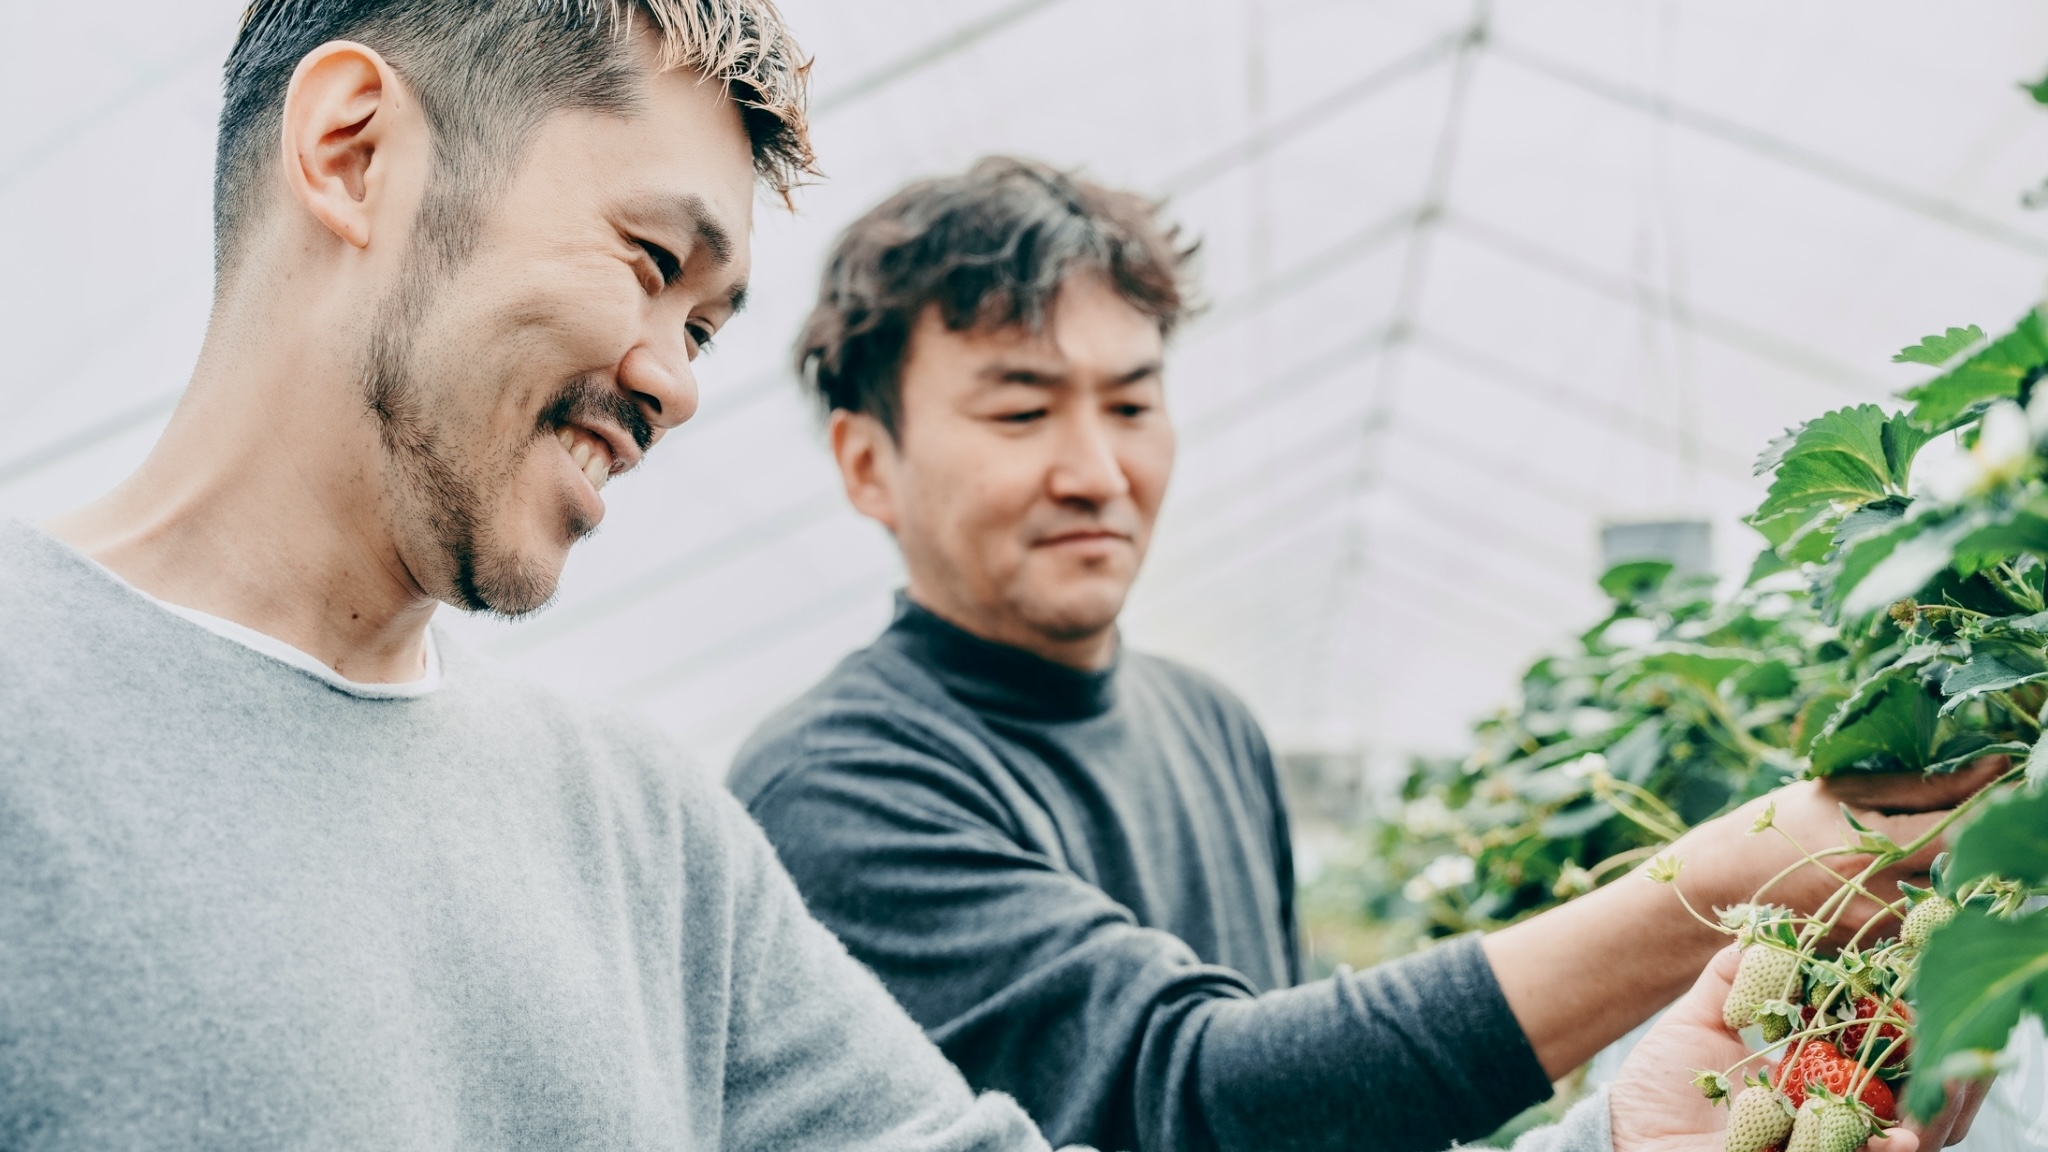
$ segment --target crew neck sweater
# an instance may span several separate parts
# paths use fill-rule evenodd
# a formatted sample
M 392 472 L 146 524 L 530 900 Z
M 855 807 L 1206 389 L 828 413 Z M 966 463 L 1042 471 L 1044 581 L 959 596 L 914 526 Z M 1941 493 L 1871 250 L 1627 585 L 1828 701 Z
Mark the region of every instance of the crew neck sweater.
M 640 721 L 567 703 L 496 670 L 439 636 L 439 686 L 407 697 L 365 693 L 168 611 L 55 539 L 20 523 L 0 523 L 0 959 L 0 1149 L 17 1150 L 751 1149 L 996 1150 L 1045 1148 L 1014 1101 L 975 1094 L 881 988 L 810 916 L 756 828 L 729 796 Z
M 1377 1148 L 1386 1152 L 1428 1152 L 1486 1134 L 1552 1090 L 1474 938 L 1452 941 L 1392 964 L 1304 983 L 1297 941 L 1288 825 L 1268 747 L 1246 708 L 1215 681 L 1168 660 L 1125 650 L 1103 671 L 1079 671 L 970 634 L 904 598 L 890 629 L 757 731 L 736 760 L 730 782 L 771 838 L 814 913 L 871 967 L 977 1087 L 1014 1094 L 1053 1140 L 1151 1152 Z

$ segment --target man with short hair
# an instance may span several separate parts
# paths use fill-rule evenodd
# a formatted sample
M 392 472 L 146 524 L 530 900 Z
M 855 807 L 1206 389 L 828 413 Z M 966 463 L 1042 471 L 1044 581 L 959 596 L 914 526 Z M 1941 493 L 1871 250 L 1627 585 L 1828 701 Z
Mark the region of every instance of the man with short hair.
M 1207 676 L 1119 645 L 1116 623 L 1165 493 L 1176 447 L 1164 388 L 1164 343 L 1188 307 L 1187 250 L 1149 202 L 1023 160 L 988 159 L 963 175 L 913 184 L 849 227 L 832 254 L 797 357 L 830 417 L 830 439 L 850 502 L 893 533 L 909 575 L 893 626 L 754 735 L 731 776 L 818 916 L 870 965 L 976 1086 L 1013 1093 L 1053 1139 L 1144 1151 L 1363 1148 L 1423 1152 L 1483 1135 L 1551 1092 L 1551 1082 L 1676 998 L 1724 941 L 1641 875 L 1486 938 L 1462 938 L 1381 968 L 1305 983 L 1297 943 L 1288 826 L 1266 741 L 1244 706 Z M 1742 901 L 1793 858 L 1778 839 L 1744 840 L 1753 812 L 1703 825 L 1676 846 L 1689 863 L 1681 884 L 1697 908 Z M 1842 835 L 1835 797 L 1809 782 L 1773 794 L 1779 826 L 1816 848 Z M 1983 781 L 1976 773 L 1946 785 L 1891 785 L 1864 800 L 1891 810 L 1940 807 Z M 1779 885 L 1777 898 L 1812 907 L 1832 886 L 1811 868 Z M 1865 815 L 1903 841 L 1932 818 Z
M 207 338 L 185 397 L 146 464 L 104 498 L 46 525 L 0 524 L 0 1147 L 11 1149 L 755 1149 L 1044 1149 L 1014 1101 L 974 1094 L 869 974 L 815 923 L 740 806 L 638 721 L 570 705 L 491 669 L 428 627 L 438 604 L 517 617 L 549 600 L 569 548 L 604 516 L 603 490 L 696 407 L 691 360 L 743 301 L 756 179 L 782 192 L 808 167 L 803 61 L 768 0 L 256 0 L 229 60 L 218 156 L 218 284 Z

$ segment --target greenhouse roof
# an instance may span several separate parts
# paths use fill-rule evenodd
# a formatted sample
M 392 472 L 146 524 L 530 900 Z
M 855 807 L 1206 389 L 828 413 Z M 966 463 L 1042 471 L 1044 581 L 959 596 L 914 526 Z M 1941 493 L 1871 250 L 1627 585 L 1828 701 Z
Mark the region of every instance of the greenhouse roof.
M 1717 570 L 1743 570 L 1757 541 L 1737 520 L 1762 494 L 1750 462 L 1783 427 L 1843 403 L 1884 400 L 1926 371 L 1888 362 L 1896 348 L 1949 325 L 2004 325 L 2039 297 L 2048 265 L 2048 219 L 2020 202 L 2048 176 L 2048 116 L 2017 87 L 2048 69 L 2048 9 L 2036 4 L 1929 5 L 1898 0 L 1541 0 L 1505 6 L 1416 0 L 785 0 L 790 21 L 815 57 L 817 143 L 828 180 L 799 194 L 796 215 L 758 208 L 753 308 L 703 364 L 701 414 L 609 496 L 606 527 L 572 558 L 558 606 L 521 625 L 456 620 L 467 640 L 571 694 L 631 704 L 719 765 L 753 725 L 885 624 L 901 571 L 886 536 L 845 508 L 818 426 L 783 365 L 825 247 L 842 224 L 908 178 L 954 170 L 991 151 L 1031 155 L 1171 199 L 1171 214 L 1200 239 L 1209 313 L 1175 339 L 1168 389 L 1182 435 L 1179 468 L 1150 562 L 1125 618 L 1131 643 L 1196 663 L 1246 695 L 1283 748 L 1456 749 L 1468 720 L 1505 700 L 1529 657 L 1599 617 L 1600 529 L 1616 522 L 1707 520 Z M 91 498 L 141 459 L 174 403 L 202 336 L 210 292 L 209 194 L 218 70 L 240 5 L 233 0 L 17 6 L 0 58 L 8 106 L 35 111 L 0 124 L 0 283 L 15 416 L 0 427 L 0 514 L 39 517 Z

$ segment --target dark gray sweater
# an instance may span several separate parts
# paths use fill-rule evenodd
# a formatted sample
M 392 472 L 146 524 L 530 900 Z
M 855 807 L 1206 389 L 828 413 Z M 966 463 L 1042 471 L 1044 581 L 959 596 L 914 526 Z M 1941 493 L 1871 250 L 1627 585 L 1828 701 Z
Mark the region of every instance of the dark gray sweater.
M 976 1086 L 1015 1094 L 1052 1139 L 1115 1149 L 1354 1149 L 1421 1152 L 1485 1134 L 1552 1090 L 1473 939 L 1369 971 L 1300 984 L 1287 824 L 1268 748 L 1246 708 L 1219 685 L 1184 667 L 1133 652 L 1103 673 L 1082 673 L 973 636 L 904 601 L 894 626 L 758 732 L 737 759 L 731 784 L 766 830 L 816 915 L 869 964 Z

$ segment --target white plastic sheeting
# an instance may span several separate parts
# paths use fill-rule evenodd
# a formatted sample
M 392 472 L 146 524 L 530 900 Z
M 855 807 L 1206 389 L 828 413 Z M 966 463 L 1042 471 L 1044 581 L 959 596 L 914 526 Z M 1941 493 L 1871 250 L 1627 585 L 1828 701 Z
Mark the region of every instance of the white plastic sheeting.
M 2048 120 L 2015 87 L 2048 69 L 2048 7 L 2016 0 L 1945 6 L 1902 0 L 1528 0 L 1499 6 L 1436 0 L 787 0 L 787 13 L 816 60 L 817 141 L 830 181 L 802 193 L 797 216 L 760 209 L 754 306 L 704 365 L 702 415 L 609 496 L 607 525 L 571 562 L 558 606 L 517 627 L 462 621 L 472 641 L 569 693 L 631 703 L 695 746 L 714 769 L 760 717 L 882 626 L 899 569 L 886 538 L 844 509 L 812 415 L 781 367 L 824 248 L 842 223 L 909 177 L 957 169 L 991 150 L 1031 154 L 1174 198 L 1174 215 L 1203 240 L 1212 313 L 1178 340 L 1169 383 L 1184 440 L 1175 489 L 1127 622 L 1131 641 L 1210 669 L 1249 697 L 1281 747 L 1456 748 L 1465 723 L 1504 700 L 1530 654 L 1591 621 L 1602 522 L 1679 515 L 1715 520 L 1720 567 L 1746 565 L 1753 540 L 1734 520 L 1761 494 L 1748 460 L 1781 427 L 1847 401 L 1881 400 L 1916 374 L 1886 362 L 1894 349 L 1948 324 L 2005 324 L 2038 295 L 2048 263 L 2048 220 L 2022 210 L 2019 193 L 2048 177 Z M 0 341 L 9 362 L 0 435 L 0 514 L 42 516 L 100 493 L 144 454 L 190 369 L 208 307 L 209 180 L 217 69 L 234 29 L 234 0 L 8 2 L 0 48 L 0 213 Z

